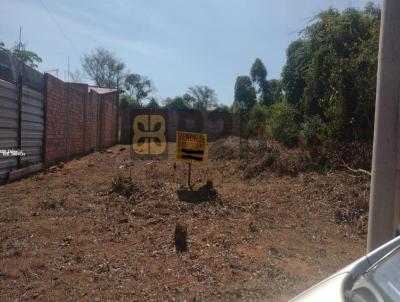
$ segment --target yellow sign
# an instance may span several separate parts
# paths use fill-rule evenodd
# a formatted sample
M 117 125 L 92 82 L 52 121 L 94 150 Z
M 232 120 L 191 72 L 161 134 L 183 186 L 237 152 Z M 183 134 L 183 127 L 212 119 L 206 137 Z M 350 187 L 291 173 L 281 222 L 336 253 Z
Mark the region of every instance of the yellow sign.
M 132 144 L 133 151 L 138 154 L 143 155 L 159 155 L 166 151 L 167 144 L 165 134 L 165 121 L 163 115 L 137 115 L 134 120 L 133 125 L 134 134 Z M 144 130 L 141 130 L 139 126 L 141 124 Z M 156 130 L 158 124 L 159 126 L 158 130 Z
M 180 162 L 193 163 L 206 163 L 208 158 L 207 134 L 201 133 L 197 133 L 176 131 L 176 161 Z

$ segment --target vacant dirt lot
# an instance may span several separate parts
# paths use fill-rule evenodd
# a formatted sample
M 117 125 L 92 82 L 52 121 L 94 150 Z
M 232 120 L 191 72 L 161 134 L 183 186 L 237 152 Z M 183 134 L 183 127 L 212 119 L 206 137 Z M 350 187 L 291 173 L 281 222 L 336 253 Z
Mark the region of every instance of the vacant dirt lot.
M 301 172 L 293 176 L 279 175 L 271 170 L 259 171 L 255 177 L 244 177 L 245 166 L 238 160 L 210 160 L 208 166 L 192 168 L 195 190 L 211 179 L 218 194 L 216 198 L 206 202 L 192 200 L 176 193 L 186 182 L 186 166 L 178 164 L 175 168 L 172 160 L 129 162 L 129 147 L 116 146 L 104 152 L 91 154 L 16 182 L 0 186 L 0 301 L 22 301 L 35 299 L 39 301 L 285 301 L 363 254 L 365 242 L 365 219 L 351 220 L 355 214 L 345 205 L 368 202 L 369 178 L 344 172 L 323 173 Z M 173 242 L 175 226 L 178 222 L 187 225 L 188 252 L 177 253 Z M 133 183 L 126 181 L 129 176 Z

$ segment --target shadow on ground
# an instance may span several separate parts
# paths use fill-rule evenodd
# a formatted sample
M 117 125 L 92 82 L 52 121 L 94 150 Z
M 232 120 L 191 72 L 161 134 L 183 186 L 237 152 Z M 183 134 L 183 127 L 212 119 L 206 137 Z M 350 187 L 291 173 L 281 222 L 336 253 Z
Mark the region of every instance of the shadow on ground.
M 213 185 L 212 181 L 207 181 L 207 183 L 196 190 L 190 189 L 183 189 L 177 190 L 177 194 L 178 198 L 180 201 L 184 201 L 190 203 L 198 203 L 207 202 L 215 200 L 217 196 L 217 192 Z

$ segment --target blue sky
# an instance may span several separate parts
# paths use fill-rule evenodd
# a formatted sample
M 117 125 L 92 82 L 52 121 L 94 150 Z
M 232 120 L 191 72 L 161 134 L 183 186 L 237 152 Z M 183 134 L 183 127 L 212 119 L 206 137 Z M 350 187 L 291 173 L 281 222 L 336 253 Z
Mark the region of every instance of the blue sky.
M 298 34 L 316 13 L 331 6 L 341 9 L 351 6 L 362 8 L 368 0 L 209 0 L 137 0 L 91 1 L 71 0 L 67 1 L 47 0 L 2 0 L 0 14 L 0 38 L 7 46 L 11 46 L 18 40 L 19 26 L 22 26 L 22 40 L 27 43 L 28 48 L 38 53 L 44 60 L 38 69 L 45 71 L 58 68 L 60 78 L 64 78 L 69 56 L 71 70 L 80 69 L 80 56 L 99 46 L 109 49 L 125 62 L 129 71 L 145 75 L 152 79 L 157 89 L 155 94 L 159 99 L 184 94 L 189 86 L 198 85 L 207 85 L 215 90 L 221 103 L 232 104 L 235 78 L 239 75 L 248 74 L 252 64 L 257 56 L 262 59 L 268 70 L 268 78 L 279 78 L 285 59 L 285 51 L 290 42 L 298 38 Z

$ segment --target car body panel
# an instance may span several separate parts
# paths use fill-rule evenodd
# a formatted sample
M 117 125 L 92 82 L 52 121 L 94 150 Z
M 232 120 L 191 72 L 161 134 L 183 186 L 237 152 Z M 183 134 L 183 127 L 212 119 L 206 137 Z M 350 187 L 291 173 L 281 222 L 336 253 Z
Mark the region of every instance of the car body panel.
M 290 301 L 293 302 L 319 302 L 324 301 L 328 302 L 332 301 L 339 302 L 345 302 L 344 292 L 347 285 L 349 281 L 352 277 L 351 273 L 338 273 L 322 281 L 313 287 L 304 292 Z
M 344 294 L 346 290 L 350 289 L 355 279 L 368 271 L 368 269 L 374 265 L 389 253 L 400 246 L 400 237 L 397 237 L 390 241 L 366 255 L 360 258 L 337 272 L 331 276 L 325 279 L 309 289 L 289 301 L 292 302 L 306 302 L 323 301 L 339 301 L 337 302 L 345 301 Z

